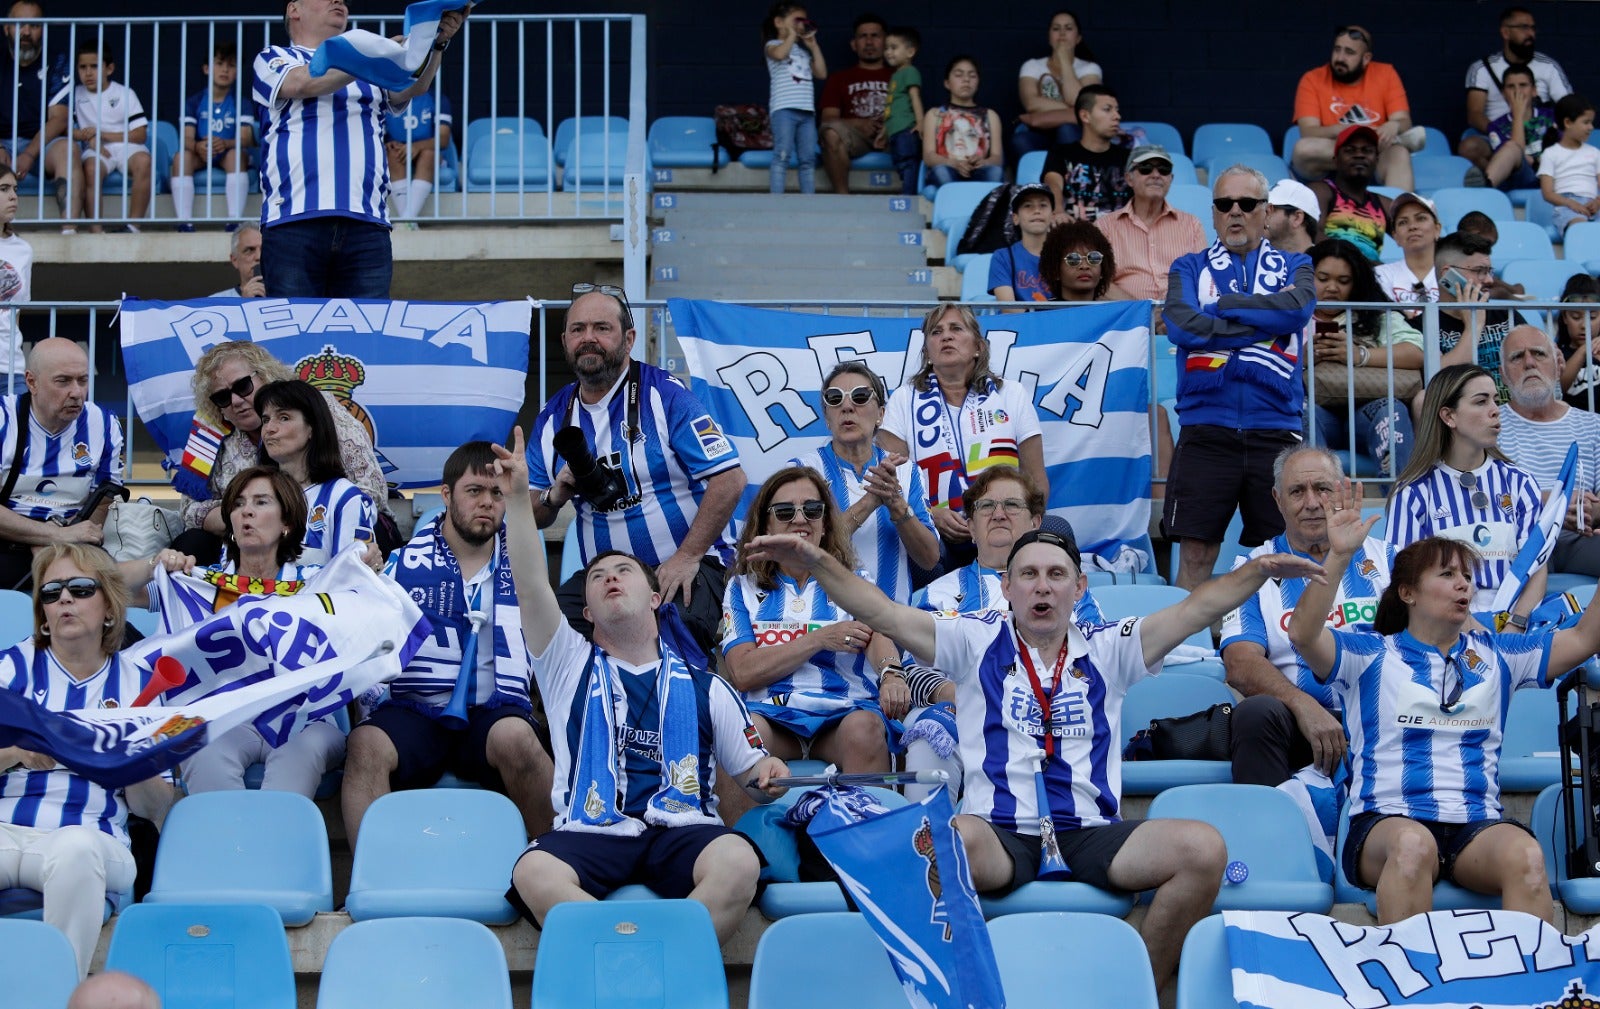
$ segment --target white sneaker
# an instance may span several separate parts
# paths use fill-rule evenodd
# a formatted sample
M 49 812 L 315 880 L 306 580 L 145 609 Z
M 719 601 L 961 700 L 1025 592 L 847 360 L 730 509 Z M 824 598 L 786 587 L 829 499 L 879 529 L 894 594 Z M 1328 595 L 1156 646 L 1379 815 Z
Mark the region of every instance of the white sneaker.
M 1413 153 L 1423 150 L 1427 141 L 1426 130 L 1420 126 L 1414 126 L 1396 135 L 1396 143 Z M 1440 153 L 1448 154 L 1448 151 Z

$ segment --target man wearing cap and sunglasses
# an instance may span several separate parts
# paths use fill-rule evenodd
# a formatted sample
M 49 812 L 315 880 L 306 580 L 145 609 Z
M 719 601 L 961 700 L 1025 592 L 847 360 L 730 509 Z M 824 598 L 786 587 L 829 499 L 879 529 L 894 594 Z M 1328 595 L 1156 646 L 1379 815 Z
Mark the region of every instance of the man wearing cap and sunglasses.
M 1129 203 L 1093 222 L 1112 244 L 1117 271 L 1111 282 L 1136 299 L 1147 299 L 1158 303 L 1165 297 L 1170 266 L 1178 257 L 1206 247 L 1202 223 L 1192 215 L 1172 207 L 1166 200 L 1173 181 L 1173 162 L 1164 146 L 1145 145 L 1134 148 L 1126 159 L 1124 177 L 1133 195 Z
M 1409 191 L 1413 184 L 1411 153 L 1424 147 L 1425 131 L 1412 125 L 1407 95 L 1393 65 L 1372 61 L 1372 34 L 1360 26 L 1350 25 L 1337 28 L 1329 63 L 1305 73 L 1298 84 L 1293 113 L 1301 134 L 1293 149 L 1291 161 L 1297 174 L 1306 178 L 1322 178 L 1334 167 L 1336 141 L 1349 126 L 1361 125 L 1373 129 L 1377 156 L 1377 177 L 1386 184 Z
M 655 569 L 663 601 L 678 602 L 688 628 L 707 655 L 713 655 L 732 544 L 723 536 L 747 480 L 732 442 L 705 408 L 671 373 L 631 359 L 636 335 L 630 308 L 621 288 L 583 283 L 575 285 L 562 334 L 563 355 L 579 380 L 558 391 L 536 417 L 528 447 L 529 478 L 539 527 L 548 527 L 568 501 L 576 501 L 577 518 L 566 534 L 578 536 L 584 565 L 605 550 L 623 550 Z M 558 596 L 569 623 L 587 635 L 581 573 L 562 585 Z

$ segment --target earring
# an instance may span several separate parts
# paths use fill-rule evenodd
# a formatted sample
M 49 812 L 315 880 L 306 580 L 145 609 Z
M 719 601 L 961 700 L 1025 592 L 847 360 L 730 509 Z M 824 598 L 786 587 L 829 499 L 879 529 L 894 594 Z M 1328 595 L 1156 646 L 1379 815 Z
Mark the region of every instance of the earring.
M 40 629 L 40 635 L 48 637 L 51 632 L 48 625 L 42 625 Z
M 109 617 L 104 620 L 103 625 L 108 628 L 112 626 L 115 620 Z

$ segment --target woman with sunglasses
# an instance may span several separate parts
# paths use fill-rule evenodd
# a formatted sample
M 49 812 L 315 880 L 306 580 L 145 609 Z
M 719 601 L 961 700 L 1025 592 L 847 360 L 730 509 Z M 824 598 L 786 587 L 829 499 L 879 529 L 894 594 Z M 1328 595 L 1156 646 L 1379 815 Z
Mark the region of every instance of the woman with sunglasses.
M 100 934 L 107 894 L 129 894 L 136 872 L 125 823 L 130 809 L 160 825 L 177 794 L 161 776 L 121 789 L 107 789 L 59 765 L 52 757 L 13 746 L 0 748 L 0 888 L 21 887 L 43 891 L 45 921 L 65 933 L 76 954 L 80 975 L 86 975 Z M 57 543 L 40 549 L 33 559 L 33 636 L 0 654 L 0 688 L 28 696 L 50 711 L 108 708 L 133 704 L 144 682 L 140 669 L 119 656 L 129 599 L 114 560 L 97 546 Z
M 790 466 L 807 467 L 826 476 L 846 534 L 867 577 L 898 602 L 909 602 L 912 592 L 910 564 L 929 571 L 939 562 L 939 542 L 927 504 L 921 473 L 903 454 L 890 454 L 873 442 L 884 415 L 884 387 L 880 378 L 861 360 L 838 363 L 823 381 L 823 416 L 831 436 L 829 442 L 789 462 Z
M 261 420 L 254 406 L 255 393 L 262 385 L 294 378 L 289 368 L 260 345 L 246 341 L 231 341 L 213 346 L 199 358 L 191 384 L 194 395 L 196 423 L 224 433 L 208 476 L 182 469 L 174 482 L 197 490 L 199 494 L 185 494 L 181 511 L 187 531 L 174 541 L 174 548 L 212 564 L 221 556 L 225 520 L 218 508 L 222 492 L 239 472 L 259 463 Z M 334 424 L 343 469 L 347 478 L 365 491 L 381 513 L 380 529 L 387 529 L 394 522 L 386 504 L 387 488 L 370 436 L 358 421 L 330 395 L 324 393 Z
M 890 770 L 888 722 L 907 714 L 910 698 L 895 643 L 835 606 L 805 569 L 792 570 L 768 561 L 746 561 L 743 548 L 756 536 L 787 532 L 812 542 L 853 570 L 854 553 L 841 528 L 840 511 L 823 475 L 806 467 L 788 467 L 771 476 L 760 488 L 744 524 L 737 565 L 725 591 L 723 654 L 728 679 L 741 693 L 770 752 L 786 759 L 808 756 L 835 764 L 846 773 Z
M 260 461 L 274 463 L 304 490 L 307 514 L 300 560 L 306 564 L 323 565 L 353 543 L 363 543 L 368 564 L 380 570 L 384 556 L 374 541 L 375 509 L 371 497 L 346 478 L 331 412 L 319 391 L 301 380 L 268 383 L 256 392 L 254 408 L 260 419 Z
M 1350 821 L 1339 857 L 1350 882 L 1377 891 L 1378 922 L 1385 925 L 1431 909 L 1434 882 L 1445 879 L 1477 892 L 1499 895 L 1506 910 L 1522 910 L 1551 923 L 1552 908 L 1541 848 L 1526 826 L 1502 817 L 1497 769 L 1507 709 L 1515 689 L 1550 686 L 1600 648 L 1600 614 L 1591 606 L 1574 627 L 1526 633 L 1490 633 L 1473 621 L 1474 569 L 1483 566 L 1472 546 L 1458 538 L 1431 536 L 1409 545 L 1395 557 L 1390 582 L 1379 601 L 1372 632 L 1332 630 L 1323 621 L 1351 559 L 1378 518 L 1360 519 L 1360 489 L 1345 481 L 1330 495 L 1325 578 L 1308 581 L 1288 625 L 1289 638 L 1313 673 L 1340 694 L 1350 741 Z
M 1512 464 L 1497 447 L 1500 424 L 1495 378 L 1477 365 L 1454 365 L 1441 369 L 1426 386 L 1413 454 L 1395 481 L 1388 508 L 1387 540 L 1399 550 L 1425 538 L 1439 536 L 1475 545 L 1472 603 L 1473 612 L 1487 612 L 1519 549 L 1533 530 L 1542 502 L 1537 484 L 1529 475 Z M 1529 577 L 1523 591 L 1511 608 L 1510 627 L 1525 631 L 1528 615 L 1543 597 L 1546 573 L 1542 567 Z
M 1047 235 L 1040 256 L 1040 273 L 1053 301 L 1072 302 L 1090 302 L 1127 300 L 1127 295 L 1111 283 L 1118 267 L 1114 251 L 1107 236 L 1091 222 L 1073 221 L 1055 225 Z

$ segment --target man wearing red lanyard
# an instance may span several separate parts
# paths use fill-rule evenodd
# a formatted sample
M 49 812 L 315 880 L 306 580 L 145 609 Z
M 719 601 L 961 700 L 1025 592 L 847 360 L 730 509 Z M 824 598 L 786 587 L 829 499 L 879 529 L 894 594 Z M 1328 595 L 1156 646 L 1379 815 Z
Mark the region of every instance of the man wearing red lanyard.
M 1076 543 L 1051 531 L 1031 530 L 1015 540 L 1001 584 L 1011 611 L 944 617 L 895 603 L 812 544 L 793 536 L 760 536 L 748 544 L 749 556 L 807 568 L 836 603 L 910 651 L 918 660 L 944 670 L 956 684 L 958 733 L 966 775 L 962 814 L 956 818 L 977 890 L 998 896 L 1052 871 L 1042 856 L 1041 834 L 1053 830 L 1070 879 L 1113 890 L 1156 891 L 1142 928 L 1158 987 L 1172 978 L 1182 940 L 1193 923 L 1208 913 L 1220 885 L 1226 852 L 1221 836 L 1207 824 L 1182 820 L 1120 820 L 1120 715 L 1123 695 L 1132 683 L 1159 670 L 1166 654 L 1254 594 L 1270 578 L 1319 578 L 1322 570 L 1314 561 L 1291 555 L 1264 555 L 1199 586 L 1182 602 L 1148 616 L 1098 626 L 1072 623 L 1073 607 L 1086 588 Z

